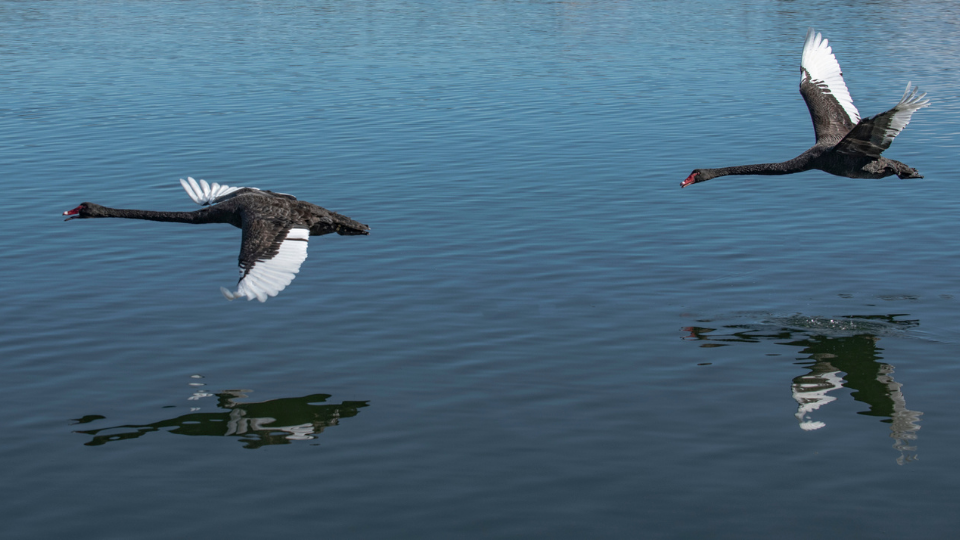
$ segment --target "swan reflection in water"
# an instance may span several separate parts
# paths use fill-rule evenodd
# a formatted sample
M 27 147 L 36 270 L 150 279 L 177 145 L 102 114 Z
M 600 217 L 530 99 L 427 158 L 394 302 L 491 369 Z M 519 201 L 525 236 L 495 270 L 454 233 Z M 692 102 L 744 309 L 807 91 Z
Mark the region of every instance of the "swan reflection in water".
M 325 394 L 315 394 L 294 398 L 283 398 L 259 402 L 241 402 L 236 400 L 248 397 L 249 390 L 229 390 L 214 394 L 197 392 L 190 400 L 216 396 L 220 412 L 192 412 L 169 419 L 147 424 L 128 424 L 74 432 L 93 436 L 91 440 L 83 444 L 90 446 L 96 446 L 116 441 L 138 438 L 152 432 L 163 431 L 182 435 L 201 436 L 225 436 L 238 437 L 246 449 L 254 449 L 268 445 L 289 444 L 295 441 L 312 440 L 327 427 L 338 425 L 341 419 L 356 416 L 361 408 L 368 406 L 368 401 L 347 401 L 337 404 L 321 404 L 332 396 Z M 88 415 L 73 421 L 77 424 L 88 423 L 105 418 L 99 415 Z
M 853 399 L 866 404 L 870 408 L 857 414 L 880 417 L 890 425 L 893 447 L 901 453 L 897 461 L 901 464 L 916 460 L 916 440 L 921 412 L 907 409 L 901 383 L 894 381 L 894 366 L 881 361 L 881 350 L 877 344 L 883 335 L 894 335 L 919 324 L 916 320 L 896 319 L 905 315 L 847 316 L 835 319 L 797 316 L 758 324 L 726 325 L 722 329 L 691 326 L 682 329 L 690 334 L 685 339 L 708 341 L 701 346 L 720 346 L 725 344 L 770 341 L 800 349 L 802 364 L 810 371 L 794 378 L 791 385 L 792 396 L 797 403 L 796 417 L 802 430 L 811 431 L 825 427 L 825 422 L 812 419 L 816 410 L 838 399 L 830 393 L 842 387 L 850 388 Z

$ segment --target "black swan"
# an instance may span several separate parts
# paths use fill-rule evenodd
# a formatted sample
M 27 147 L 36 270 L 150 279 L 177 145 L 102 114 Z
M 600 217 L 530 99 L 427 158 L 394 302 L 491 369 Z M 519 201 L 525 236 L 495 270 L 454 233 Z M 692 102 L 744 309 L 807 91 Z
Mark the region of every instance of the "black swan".
M 341 235 L 369 235 L 369 227 L 342 215 L 297 199 L 291 195 L 252 188 L 228 187 L 187 178 L 179 181 L 190 197 L 205 208 L 191 212 L 164 212 L 140 210 L 113 209 L 86 202 L 71 210 L 63 212 L 67 219 L 112 217 L 198 224 L 207 223 L 227 223 L 242 229 L 242 239 L 239 257 L 240 277 L 237 290 L 232 293 L 221 286 L 221 291 L 228 300 L 244 297 L 265 302 L 267 298 L 275 296 L 293 280 L 307 254 L 308 238 L 335 232 Z
M 809 109 L 815 130 L 816 145 L 795 158 L 784 162 L 738 166 L 715 169 L 695 169 L 681 184 L 681 188 L 725 175 L 781 175 L 817 169 L 836 175 L 854 178 L 881 178 L 895 174 L 900 178 L 922 178 L 918 171 L 900 162 L 881 157 L 881 153 L 889 147 L 893 140 L 908 123 L 913 113 L 930 103 L 908 83 L 903 97 L 894 108 L 869 118 L 861 119 L 843 80 L 840 67 L 827 41 L 811 28 L 807 34 L 802 54 L 800 91 Z

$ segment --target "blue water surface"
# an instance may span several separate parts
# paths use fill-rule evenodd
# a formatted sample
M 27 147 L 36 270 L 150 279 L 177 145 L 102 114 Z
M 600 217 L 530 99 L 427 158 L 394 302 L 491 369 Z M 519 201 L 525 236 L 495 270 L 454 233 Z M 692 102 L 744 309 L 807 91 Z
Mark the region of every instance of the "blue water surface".
M 3 174 L 0 366 L 4 538 L 168 539 L 199 535 L 238 538 L 290 535 L 341 538 L 952 538 L 960 524 L 956 499 L 960 318 L 957 153 L 960 141 L 959 4 L 939 2 L 603 1 L 111 1 L 24 0 L 0 3 L 0 162 Z M 176 180 L 187 177 L 290 193 L 372 226 L 370 237 L 314 237 L 297 280 L 269 302 L 224 301 L 217 287 L 234 285 L 241 232 L 231 227 L 113 220 L 62 221 L 60 214 L 85 200 L 123 209 L 188 210 L 195 208 Z M 811 121 L 797 89 L 803 36 L 811 25 L 830 39 L 861 115 L 892 108 L 910 80 L 931 98 L 885 155 L 919 169 L 923 180 L 852 180 L 814 171 L 783 177 L 727 177 L 679 190 L 691 169 L 786 160 L 813 144 Z

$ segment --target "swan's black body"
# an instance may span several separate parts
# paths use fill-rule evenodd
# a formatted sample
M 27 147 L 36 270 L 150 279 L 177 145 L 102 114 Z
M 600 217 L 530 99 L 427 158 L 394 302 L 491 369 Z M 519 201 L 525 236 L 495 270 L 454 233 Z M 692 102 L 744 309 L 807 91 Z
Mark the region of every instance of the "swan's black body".
M 121 218 L 197 224 L 212 223 L 228 223 L 243 230 L 239 263 L 241 271 L 241 285 L 259 264 L 262 270 L 251 278 L 249 295 L 242 286 L 238 294 L 264 301 L 267 296 L 273 296 L 289 284 L 306 255 L 305 244 L 307 235 L 318 236 L 333 233 L 344 235 L 369 235 L 369 227 L 348 217 L 307 202 L 301 201 L 290 195 L 249 188 L 241 188 L 214 200 L 215 204 L 192 212 L 178 212 L 114 209 L 87 202 L 81 203 L 77 208 L 63 213 L 71 216 L 67 220 L 79 218 Z M 305 242 L 301 249 L 284 254 L 284 244 L 289 246 L 298 241 Z M 268 273 L 266 281 L 254 287 L 253 280 L 265 281 L 262 271 Z M 224 294 L 231 299 L 238 295 L 224 290 Z M 279 254 L 276 264 L 270 263 Z M 286 274 L 278 280 L 276 274 Z M 286 283 L 280 283 L 287 277 Z
M 895 137 L 908 123 L 913 112 L 929 104 L 909 83 L 902 99 L 893 109 L 866 119 L 860 118 L 843 80 L 839 65 L 825 39 L 811 29 L 807 35 L 802 58 L 800 91 L 809 109 L 816 136 L 816 144 L 795 158 L 784 162 L 736 166 L 714 169 L 696 169 L 681 183 L 681 187 L 726 175 L 782 175 L 818 169 L 838 176 L 875 179 L 893 175 L 903 178 L 922 178 L 918 171 L 901 162 L 881 157 L 881 153 L 889 147 Z

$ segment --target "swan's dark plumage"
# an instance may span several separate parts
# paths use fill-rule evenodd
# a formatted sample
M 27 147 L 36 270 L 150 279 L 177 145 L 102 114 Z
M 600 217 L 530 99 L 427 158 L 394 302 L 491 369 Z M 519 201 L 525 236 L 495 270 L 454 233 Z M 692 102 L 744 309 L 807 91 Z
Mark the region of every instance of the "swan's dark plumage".
M 250 188 L 232 188 L 216 184 L 210 185 L 202 180 L 198 183 L 190 177 L 189 182 L 181 180 L 183 187 L 195 202 L 206 206 L 194 212 L 157 212 L 153 211 L 114 209 L 87 202 L 63 214 L 73 216 L 66 219 L 112 217 L 198 224 L 203 223 L 227 223 L 242 229 L 241 251 L 239 256 L 240 278 L 237 291 L 221 290 L 228 299 L 243 297 L 263 301 L 277 294 L 291 282 L 305 258 L 308 237 L 336 233 L 343 235 L 365 235 L 369 233 L 369 227 L 348 217 L 307 202 L 300 201 L 291 195 Z
M 797 157 L 785 162 L 728 167 L 717 169 L 696 169 L 681 183 L 681 187 L 726 175 L 781 175 L 817 169 L 836 175 L 854 178 L 881 178 L 892 175 L 902 178 L 922 178 L 918 171 L 900 162 L 882 157 L 881 153 L 889 147 L 894 139 L 907 124 L 914 112 L 928 105 L 929 101 L 908 83 L 903 98 L 894 108 L 866 119 L 861 119 L 842 77 L 840 67 L 827 40 L 810 28 L 807 34 L 802 55 L 800 92 L 806 103 L 812 119 L 816 140 L 815 145 Z

